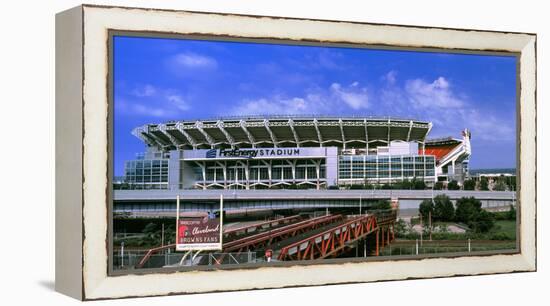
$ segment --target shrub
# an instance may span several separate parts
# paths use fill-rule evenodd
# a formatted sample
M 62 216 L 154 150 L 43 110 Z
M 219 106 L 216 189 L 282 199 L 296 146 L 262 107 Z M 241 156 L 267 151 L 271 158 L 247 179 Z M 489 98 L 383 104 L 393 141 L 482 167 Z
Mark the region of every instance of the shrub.
M 408 234 L 409 232 L 409 230 L 406 223 L 403 219 L 398 219 L 396 223 L 395 224 L 395 232 L 397 236 L 401 237 Z
M 516 220 L 516 210 L 514 206 L 512 205 L 510 205 L 510 209 L 507 213 L 507 216 L 508 220 Z
M 494 225 L 494 219 L 492 214 L 484 210 L 481 210 L 477 215 L 474 220 L 469 222 L 469 223 L 474 230 L 476 232 L 481 233 L 485 233 L 489 231 Z
M 424 181 L 425 180 L 418 180 L 414 179 L 412 183 L 414 187 L 414 189 L 419 190 L 421 190 L 426 189 L 426 185 Z
M 489 190 L 488 185 L 488 179 L 485 177 L 481 177 L 480 182 L 480 190 L 484 191 L 488 191 Z
M 506 184 L 502 181 L 500 179 L 494 187 L 494 190 L 499 191 L 505 191 L 506 189 Z
M 455 220 L 459 222 L 463 222 L 467 224 L 475 233 L 485 233 L 489 231 L 494 225 L 494 214 L 481 209 L 481 202 L 473 197 L 463 197 L 457 201 L 457 205 L 455 213 Z
M 455 214 L 455 221 L 462 222 L 468 224 L 469 221 L 473 221 L 481 209 L 481 202 L 473 197 L 464 197 L 457 200 Z
M 387 210 L 391 209 L 391 205 L 389 201 L 387 200 L 380 200 L 371 205 L 371 209 L 376 210 Z
M 404 179 L 400 184 L 400 188 L 403 189 L 412 189 L 413 185 L 408 179 Z
M 422 216 L 423 221 L 424 220 L 427 220 L 430 213 L 432 213 L 433 215 L 434 209 L 434 205 L 431 199 L 426 199 L 422 201 L 419 207 L 419 212 Z
M 447 189 L 450 190 L 459 190 L 460 188 L 460 186 L 459 186 L 457 181 L 455 180 L 450 181 L 447 185 Z
M 434 198 L 433 217 L 434 221 L 450 221 L 454 219 L 455 209 L 450 199 L 447 195 L 439 195 Z
M 491 240 L 512 240 L 514 239 L 507 234 L 505 233 L 493 233 L 488 237 L 490 241 Z
M 472 179 L 468 179 L 470 180 L 465 180 L 464 183 L 464 190 L 475 190 L 476 182 Z

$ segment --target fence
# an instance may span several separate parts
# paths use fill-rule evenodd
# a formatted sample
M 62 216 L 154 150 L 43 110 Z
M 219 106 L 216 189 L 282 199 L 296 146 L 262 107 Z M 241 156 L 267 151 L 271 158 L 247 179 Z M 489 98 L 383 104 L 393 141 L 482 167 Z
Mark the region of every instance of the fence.
M 158 254 L 152 255 L 142 268 L 160 268 L 170 266 L 186 266 L 223 265 L 231 265 L 247 263 L 253 263 L 257 262 L 257 257 L 255 252 L 229 253 L 198 253 L 194 252 L 190 253 L 182 252 L 166 252 L 163 254 Z M 119 252 L 113 256 L 113 265 L 114 269 L 132 269 L 138 264 L 145 254 L 144 252 L 129 252 L 131 253 L 125 253 L 122 257 Z
M 510 241 L 501 242 L 493 241 L 482 241 L 460 240 L 455 241 L 425 241 L 420 244 L 420 241 L 403 244 L 390 244 L 380 251 L 380 256 L 412 255 L 436 254 L 445 253 L 467 253 L 483 251 L 488 251 L 511 250 L 516 248 L 516 241 Z

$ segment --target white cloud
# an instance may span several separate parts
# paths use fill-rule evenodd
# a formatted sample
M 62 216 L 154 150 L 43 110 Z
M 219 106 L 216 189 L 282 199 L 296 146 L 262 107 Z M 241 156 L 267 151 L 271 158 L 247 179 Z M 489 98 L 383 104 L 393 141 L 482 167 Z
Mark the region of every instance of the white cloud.
M 360 87 L 358 82 L 354 82 L 349 86 L 343 87 L 338 83 L 333 83 L 330 87 L 331 92 L 335 96 L 337 100 L 342 101 L 348 105 L 352 110 L 367 109 L 369 106 L 369 102 L 367 90 L 365 87 Z
M 175 113 L 169 109 L 165 108 L 155 107 L 150 106 L 137 103 L 136 103 L 132 105 L 132 110 L 134 114 L 141 115 L 145 115 L 155 117 L 164 118 L 168 117 L 176 115 L 175 114 Z
M 185 111 L 190 109 L 190 107 L 186 101 L 184 100 L 182 96 L 175 94 L 168 94 L 167 96 L 166 94 L 166 99 L 170 102 L 178 109 L 182 111 Z
M 488 114 L 475 109 L 468 109 L 462 115 L 465 122 L 467 122 L 467 126 L 472 132 L 473 137 L 487 141 L 494 141 L 503 142 L 510 141 L 515 139 L 515 126 L 512 124 L 516 121 L 506 120 L 499 118 L 492 114 Z
M 171 62 L 181 68 L 194 69 L 216 69 L 218 65 L 217 61 L 214 58 L 194 53 L 179 53 L 173 57 Z
M 341 62 L 341 58 L 343 57 L 341 53 L 330 51 L 325 50 L 321 52 L 320 52 L 318 56 L 318 65 L 322 68 L 333 70 L 339 70 L 345 68 L 338 62 Z
M 397 73 L 395 70 L 391 70 L 383 76 L 382 75 L 382 80 L 386 82 L 387 82 L 388 85 L 393 85 L 395 84 L 397 79 L 396 80 Z
M 358 82 L 354 82 L 348 86 L 343 86 L 338 83 L 334 83 L 327 89 L 318 88 L 314 89 L 310 89 L 302 96 L 289 97 L 284 95 L 275 95 L 271 97 L 263 97 L 255 99 L 245 99 L 230 111 L 231 114 L 237 115 L 241 115 L 245 114 L 250 115 L 287 114 L 329 114 L 338 111 L 344 113 L 349 113 L 357 110 L 369 108 L 368 100 L 367 89 L 360 86 Z
M 450 136 L 459 137 L 459 132 L 465 128 L 469 128 L 474 138 L 489 142 L 513 141 L 514 133 L 513 118 L 504 118 L 500 115 L 479 108 L 475 101 L 471 101 L 465 93 L 454 88 L 452 82 L 443 76 L 431 81 L 427 81 L 420 79 L 414 79 L 406 80 L 404 87 L 389 83 L 388 73 L 382 78 L 388 81 L 386 86 L 378 90 L 374 95 L 382 108 L 388 113 L 403 117 L 429 121 L 434 124 L 433 129 L 430 134 L 431 138 Z
M 315 103 L 307 97 L 305 98 L 294 97 L 289 99 L 282 98 L 277 96 L 270 99 L 262 98 L 254 100 L 246 100 L 235 108 L 231 113 L 237 115 L 241 115 L 245 114 L 250 115 L 271 115 L 278 114 L 282 115 L 301 114 L 306 114 L 315 113 Z
M 144 116 L 174 119 L 182 115 L 192 107 L 181 94 L 176 89 L 156 87 L 152 85 L 139 86 L 122 96 L 115 97 L 115 108 L 121 113 L 132 116 Z
M 139 97 L 146 97 L 153 96 L 156 92 L 157 91 L 155 87 L 149 84 L 146 84 L 146 85 L 135 88 L 132 92 L 133 95 Z
M 440 76 L 440 77 L 430 83 L 420 79 L 407 80 L 405 87 L 405 90 L 408 95 L 410 100 L 416 107 L 423 108 L 429 107 L 448 108 L 459 108 L 464 106 L 464 102 L 453 92 L 449 82 L 445 78 Z

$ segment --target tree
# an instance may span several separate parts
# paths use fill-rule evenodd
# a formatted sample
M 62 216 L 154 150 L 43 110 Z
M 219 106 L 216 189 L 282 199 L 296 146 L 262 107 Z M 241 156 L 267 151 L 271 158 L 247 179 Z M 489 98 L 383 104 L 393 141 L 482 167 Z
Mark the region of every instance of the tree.
M 429 214 L 434 212 L 434 205 L 431 199 L 424 199 L 420 204 L 419 208 L 419 212 L 422 216 L 422 219 L 427 220 L 429 216 Z
M 483 233 L 489 231 L 494 225 L 494 218 L 493 214 L 486 211 L 481 208 L 481 202 L 477 199 L 473 197 L 464 197 L 456 201 L 457 205 L 455 213 L 455 220 L 461 222 L 465 223 L 474 231 L 479 233 Z
M 494 215 L 484 210 L 480 210 L 476 217 L 475 216 L 475 220 L 469 222 L 469 226 L 476 232 L 481 233 L 485 233 L 489 231 L 494 225 Z
M 516 184 L 516 176 L 514 175 L 512 176 L 510 176 L 508 180 L 508 184 L 510 188 L 511 191 L 512 189 L 512 191 L 517 189 Z
M 474 220 L 477 215 L 481 209 L 481 202 L 473 197 L 463 197 L 458 199 L 456 203 L 455 218 L 456 221 L 461 222 L 468 224 L 468 222 Z
M 499 180 L 496 185 L 495 184 L 494 190 L 499 191 L 505 191 L 506 189 L 506 184 L 501 180 Z
M 156 232 L 157 230 L 157 224 L 150 222 L 143 228 L 142 233 L 147 234 L 152 234 Z
M 408 179 L 404 179 L 401 183 L 401 189 L 411 189 L 413 187 L 412 183 Z
M 426 188 L 426 184 L 425 184 L 424 180 L 419 180 L 413 179 L 413 180 L 412 184 L 414 185 L 414 189 L 417 190 L 424 190 Z
M 436 221 L 450 221 L 454 219 L 455 209 L 450 199 L 447 195 L 439 195 L 434 198 L 433 219 Z
M 459 186 L 457 181 L 455 180 L 453 180 L 448 183 L 447 188 L 449 190 L 459 190 L 460 188 L 460 186 Z
M 439 181 L 434 184 L 434 189 L 437 190 L 442 190 L 443 188 L 443 182 L 439 182 Z
M 476 182 L 472 179 L 467 179 L 469 180 L 465 180 L 463 186 L 464 186 L 464 190 L 475 190 Z
M 409 231 L 408 227 L 406 223 L 403 219 L 398 219 L 396 223 L 395 224 L 395 232 L 397 236 L 403 236 L 409 233 Z
M 488 179 L 485 177 L 481 177 L 480 182 L 480 190 L 484 191 L 488 191 L 489 190 L 488 185 Z
M 391 209 L 391 205 L 389 201 L 387 200 L 380 200 L 371 205 L 371 209 L 374 210 L 387 210 Z

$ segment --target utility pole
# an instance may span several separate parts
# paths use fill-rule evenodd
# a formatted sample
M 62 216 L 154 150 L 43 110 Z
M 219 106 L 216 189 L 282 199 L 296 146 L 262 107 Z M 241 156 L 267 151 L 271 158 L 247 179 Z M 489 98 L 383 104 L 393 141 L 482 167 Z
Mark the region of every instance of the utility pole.
M 124 267 L 124 242 L 125 241 L 121 242 L 120 254 L 121 258 L 121 267 Z

